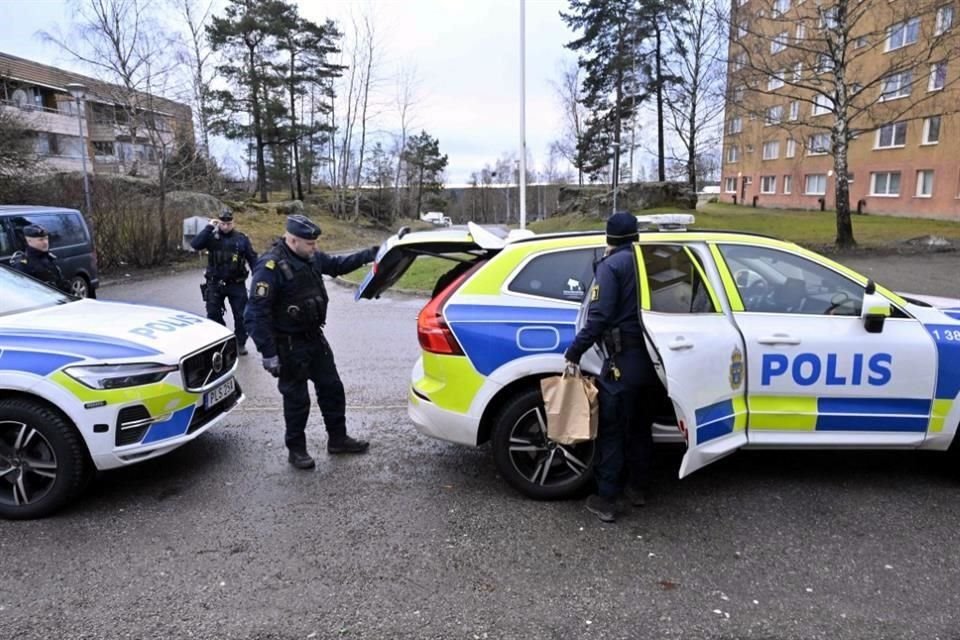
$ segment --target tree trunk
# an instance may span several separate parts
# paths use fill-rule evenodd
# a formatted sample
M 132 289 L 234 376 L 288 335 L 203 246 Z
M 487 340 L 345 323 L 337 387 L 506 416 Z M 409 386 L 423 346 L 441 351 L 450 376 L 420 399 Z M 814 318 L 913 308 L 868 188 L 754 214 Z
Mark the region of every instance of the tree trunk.
M 847 149 L 845 145 L 835 145 L 834 163 L 835 181 L 835 200 L 837 237 L 835 241 L 837 248 L 851 248 L 856 246 L 852 226 L 850 203 Z
M 657 100 L 658 155 L 658 180 L 663 183 L 666 179 L 665 166 L 665 154 L 663 100 L 662 54 L 662 36 L 659 22 L 655 26 L 656 48 L 655 54 L 656 66 Z
M 263 134 L 260 108 L 259 83 L 256 76 L 257 75 L 255 48 L 248 46 L 249 56 L 249 69 L 251 80 L 251 91 L 254 134 L 256 146 L 257 186 L 260 202 L 268 202 Z
M 418 182 L 417 199 L 417 206 L 416 210 L 415 215 L 419 218 L 421 214 L 422 198 L 422 192 L 424 171 L 424 167 L 422 164 L 420 167 Z

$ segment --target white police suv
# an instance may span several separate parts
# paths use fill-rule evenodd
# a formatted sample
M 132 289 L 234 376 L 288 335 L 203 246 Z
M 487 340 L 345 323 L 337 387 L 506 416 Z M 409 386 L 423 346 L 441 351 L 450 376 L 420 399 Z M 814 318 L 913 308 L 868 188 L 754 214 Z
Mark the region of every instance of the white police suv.
M 0 517 L 30 518 L 48 515 L 79 494 L 94 471 L 129 465 L 161 455 L 193 439 L 223 418 L 243 397 L 234 375 L 237 364 L 237 345 L 232 333 L 222 326 L 189 313 L 153 307 L 75 299 L 4 266 L 0 270 Z
M 687 443 L 680 477 L 742 447 L 948 449 L 953 445 L 960 414 L 960 300 L 896 294 L 829 259 L 788 242 L 744 233 L 687 230 L 694 217 L 679 214 L 641 218 L 645 230 L 634 247 L 648 347 L 664 386 L 664 397 L 650 399 L 658 406 L 655 439 Z M 550 498 L 572 495 L 590 481 L 593 444 L 561 445 L 546 439 L 539 379 L 563 371 L 563 354 L 576 332 L 580 304 L 592 281 L 593 263 L 602 256 L 605 242 L 602 232 L 538 235 L 512 239 L 505 233 L 472 225 L 444 230 L 399 234 L 386 242 L 357 296 L 372 298 L 394 283 L 419 255 L 446 257 L 456 265 L 438 281 L 434 295 L 419 314 L 417 326 L 422 354 L 413 369 L 408 411 L 417 428 L 426 435 L 473 446 L 492 440 L 495 461 L 504 479 L 529 497 Z M 595 350 L 582 360 L 583 369 L 598 373 L 601 354 Z

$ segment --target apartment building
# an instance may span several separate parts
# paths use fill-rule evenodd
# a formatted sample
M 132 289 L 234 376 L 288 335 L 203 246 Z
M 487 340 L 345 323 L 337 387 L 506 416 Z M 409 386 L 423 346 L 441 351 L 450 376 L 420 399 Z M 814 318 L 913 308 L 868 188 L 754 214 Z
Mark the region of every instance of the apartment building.
M 841 111 L 850 117 L 849 126 L 855 136 L 847 151 L 851 209 L 872 213 L 960 219 L 960 102 L 960 23 L 960 6 L 953 0 L 733 0 L 723 150 L 721 200 L 767 207 L 811 209 L 834 208 L 835 190 L 833 128 Z
M 34 135 L 36 152 L 45 167 L 52 171 L 81 171 L 85 153 L 88 172 L 155 175 L 160 149 L 171 148 L 178 140 L 193 139 L 192 113 L 189 105 L 139 92 L 131 92 L 92 78 L 0 52 L 0 108 L 14 114 Z M 82 117 L 78 117 L 77 101 L 68 90 L 68 85 L 79 83 L 87 88 Z

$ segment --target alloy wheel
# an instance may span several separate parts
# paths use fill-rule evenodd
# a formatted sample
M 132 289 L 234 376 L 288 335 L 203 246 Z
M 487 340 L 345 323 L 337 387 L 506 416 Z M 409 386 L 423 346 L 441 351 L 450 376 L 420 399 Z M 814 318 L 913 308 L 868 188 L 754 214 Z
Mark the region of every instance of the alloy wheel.
M 17 507 L 34 503 L 44 498 L 56 482 L 58 465 L 56 456 L 50 442 L 37 430 L 23 422 L 13 421 L 1 421 L 0 426 L 0 504 Z
M 590 441 L 569 445 L 564 445 L 551 440 L 547 436 L 546 422 L 543 407 L 536 407 L 522 414 L 511 428 L 508 447 L 510 461 L 514 469 L 530 483 L 541 486 L 557 486 L 575 481 L 588 471 L 592 462 L 594 450 L 594 442 Z

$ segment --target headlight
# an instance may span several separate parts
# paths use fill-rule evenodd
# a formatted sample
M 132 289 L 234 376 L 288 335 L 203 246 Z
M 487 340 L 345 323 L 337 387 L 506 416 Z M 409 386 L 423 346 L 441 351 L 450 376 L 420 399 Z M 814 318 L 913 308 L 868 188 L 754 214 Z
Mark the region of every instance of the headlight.
M 95 389 L 114 389 L 138 386 L 157 382 L 163 379 L 166 375 L 179 369 L 178 365 L 165 365 L 153 363 L 132 363 L 130 364 L 81 366 L 65 368 L 65 373 L 88 387 Z

